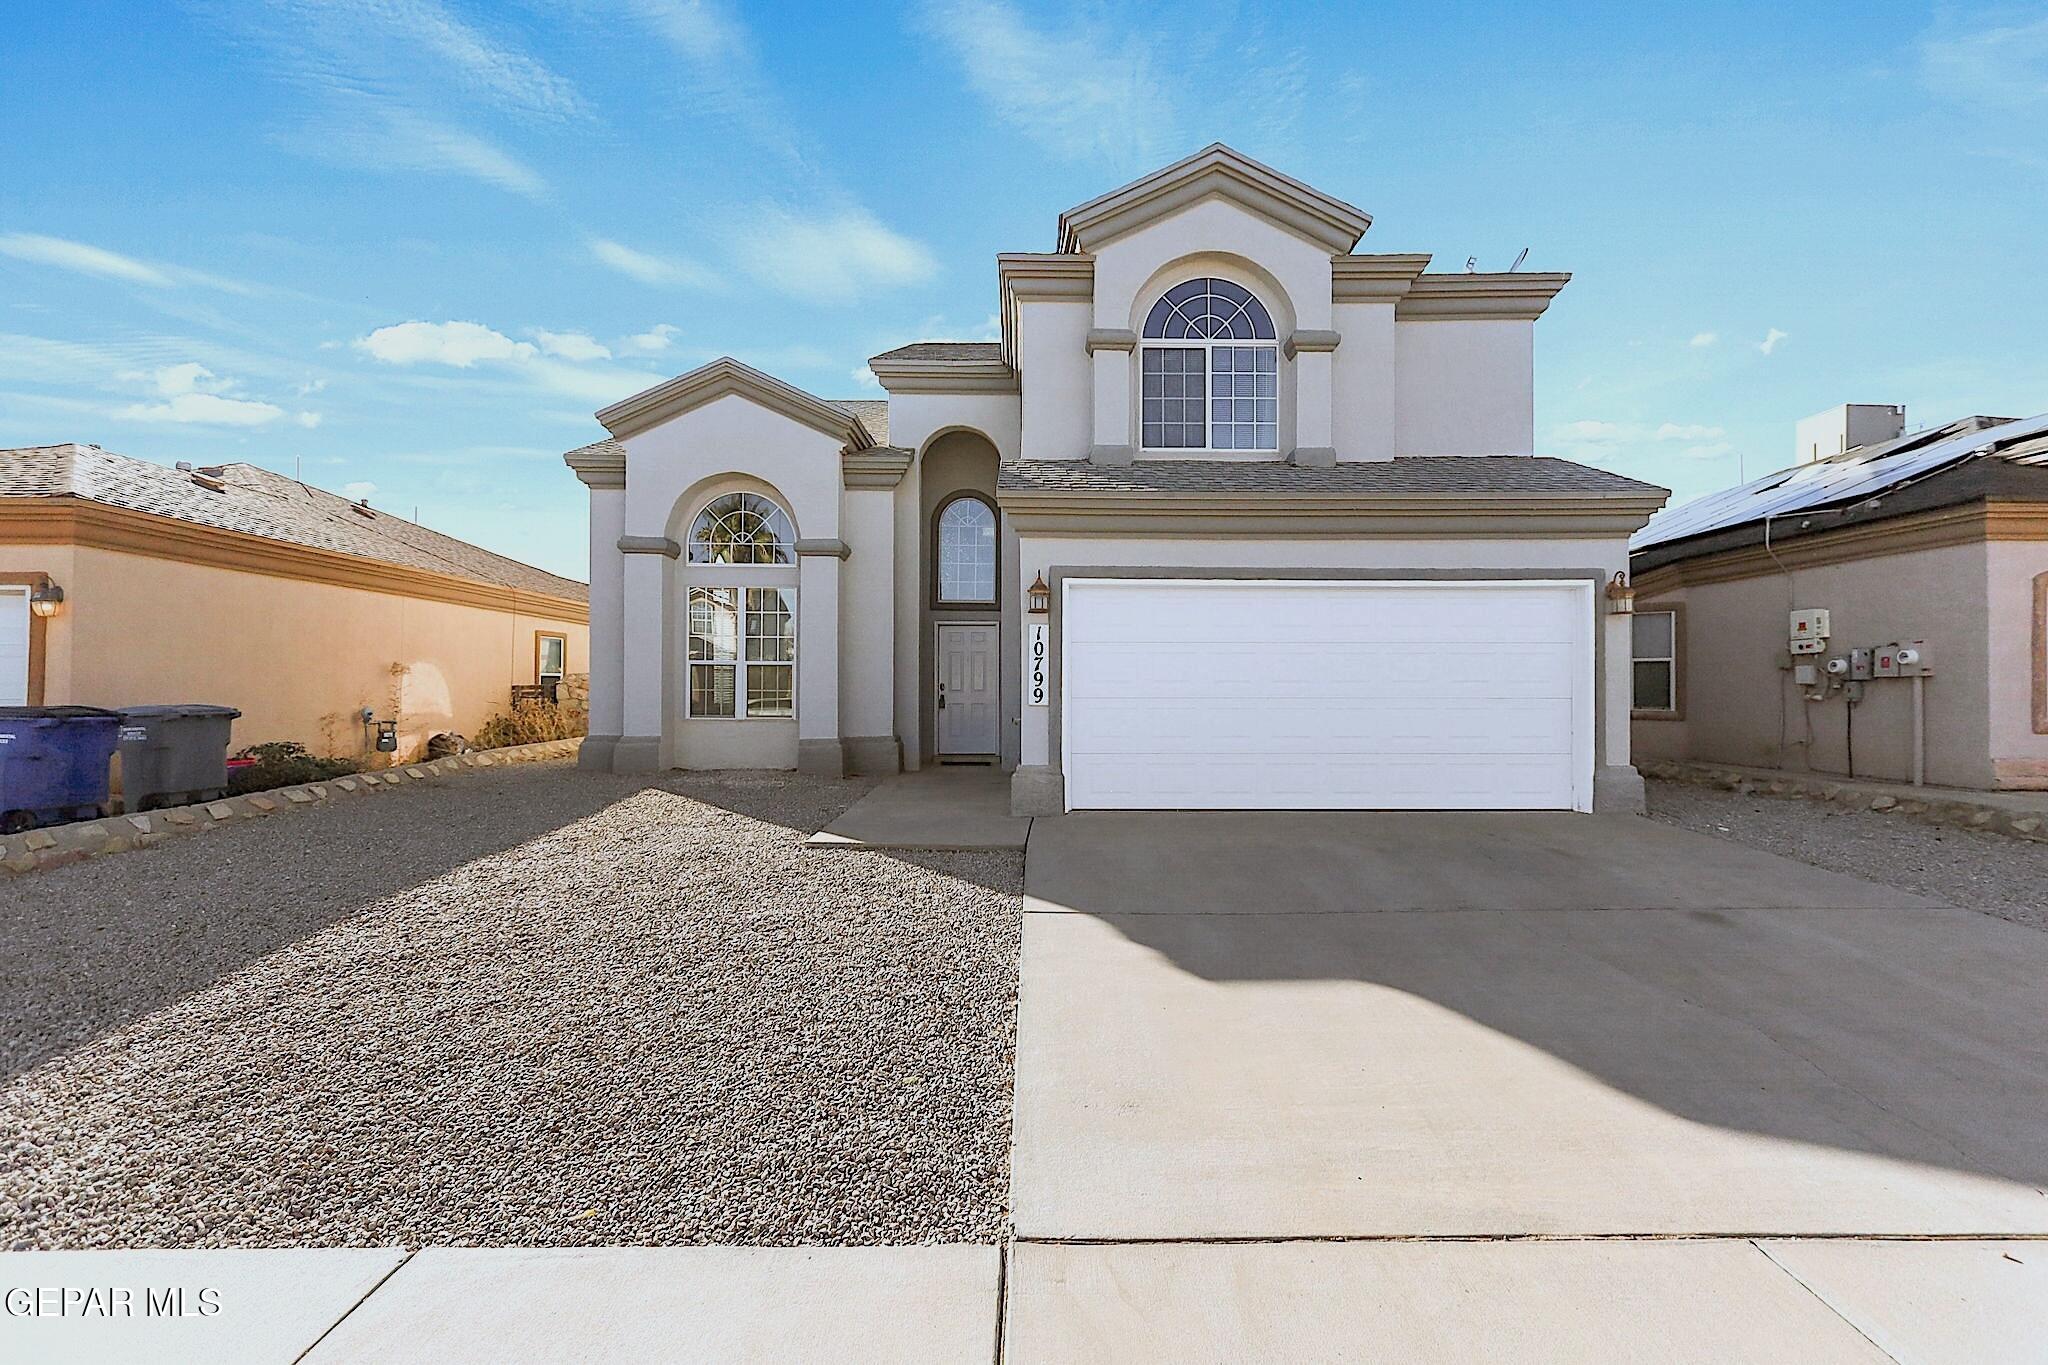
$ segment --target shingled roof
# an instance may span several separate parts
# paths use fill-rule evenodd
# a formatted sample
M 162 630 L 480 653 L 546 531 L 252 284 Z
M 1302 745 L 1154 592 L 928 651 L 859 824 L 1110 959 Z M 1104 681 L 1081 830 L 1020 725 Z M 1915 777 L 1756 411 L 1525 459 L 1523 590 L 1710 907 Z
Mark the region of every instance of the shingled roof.
M 982 361 L 1001 360 L 1003 347 L 999 341 L 930 341 L 909 344 L 877 355 L 872 360 Z
M 0 499 L 76 499 L 470 580 L 512 590 L 587 602 L 587 585 L 545 571 L 250 464 L 230 463 L 187 472 L 78 443 L 0 450 Z M 211 488 L 195 479 L 195 473 L 219 488 Z
M 1083 460 L 1003 461 L 998 474 L 998 492 L 1098 494 L 1241 494 L 1389 496 L 1533 495 L 1638 497 L 1661 494 L 1666 490 L 1606 471 L 1546 456 L 1413 456 L 1381 461 L 1343 462 L 1328 466 L 1300 466 L 1279 461 L 1143 460 L 1123 465 L 1099 465 Z

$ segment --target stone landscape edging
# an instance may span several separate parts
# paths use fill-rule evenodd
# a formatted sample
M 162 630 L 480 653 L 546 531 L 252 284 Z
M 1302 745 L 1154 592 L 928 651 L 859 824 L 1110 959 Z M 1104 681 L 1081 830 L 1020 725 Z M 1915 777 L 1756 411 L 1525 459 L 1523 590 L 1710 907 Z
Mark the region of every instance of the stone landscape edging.
M 1931 789 L 1905 796 L 1887 788 L 1818 774 L 1775 773 L 1767 775 L 1748 770 L 1703 763 L 1668 760 L 1646 760 L 1635 764 L 1644 777 L 1712 787 L 1752 795 L 1805 797 L 1855 809 L 1903 816 L 1925 823 L 1982 830 L 2040 842 L 2048 842 L 2048 818 L 2039 813 L 1971 799 L 1953 789 Z
M 0 875 L 21 875 L 100 856 L 154 846 L 174 836 L 318 806 L 332 800 L 406 786 L 463 771 L 575 756 L 581 739 L 567 739 L 473 752 L 204 802 L 37 829 L 0 838 Z

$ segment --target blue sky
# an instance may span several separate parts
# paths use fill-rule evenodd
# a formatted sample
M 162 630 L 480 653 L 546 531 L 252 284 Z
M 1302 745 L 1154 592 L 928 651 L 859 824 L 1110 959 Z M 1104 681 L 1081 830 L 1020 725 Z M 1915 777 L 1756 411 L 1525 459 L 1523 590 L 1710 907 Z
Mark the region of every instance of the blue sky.
M 1529 267 L 1577 275 L 1538 327 L 1538 448 L 1668 484 L 1684 498 L 1789 461 L 1795 419 L 1840 401 L 1905 402 L 1913 426 L 1971 413 L 2048 410 L 2048 6 L 1931 9 L 1921 5 L 1499 6 L 1032 5 L 946 0 L 896 7 L 621 0 L 210 0 L 9 6 L 0 37 L 0 446 L 79 440 L 154 460 L 247 460 L 301 476 L 560 572 L 584 572 L 583 496 L 557 455 L 601 434 L 589 414 L 604 402 L 728 352 L 830 398 L 866 393 L 865 356 L 915 338 L 994 336 L 996 252 L 1050 249 L 1058 211 L 1217 139 L 1372 212 L 1363 251 L 1435 251 L 1439 268 L 1503 269 L 1527 246 Z

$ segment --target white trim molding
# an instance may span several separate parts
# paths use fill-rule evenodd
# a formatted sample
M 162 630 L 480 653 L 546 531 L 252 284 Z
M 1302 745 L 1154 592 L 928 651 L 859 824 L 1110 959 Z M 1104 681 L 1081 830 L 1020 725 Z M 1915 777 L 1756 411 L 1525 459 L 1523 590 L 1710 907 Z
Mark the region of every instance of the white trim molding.
M 852 414 L 730 357 L 724 357 L 597 411 L 597 420 L 617 438 L 634 435 L 728 394 L 737 394 L 842 441 L 850 449 L 866 449 L 877 444 L 860 420 Z
M 1522 320 L 1531 322 L 1543 314 L 1554 297 L 1571 279 L 1569 272 L 1533 273 L 1468 273 L 1422 274 L 1415 277 L 1408 292 L 1396 302 L 1396 316 L 1401 320 L 1428 318 Z
M 1216 142 L 1189 157 L 1064 212 L 1060 217 L 1058 242 L 1062 253 L 1094 252 L 1106 244 L 1204 199 L 1219 198 L 1238 204 L 1334 254 L 1348 252 L 1371 225 L 1371 216 L 1354 206 L 1323 193 Z

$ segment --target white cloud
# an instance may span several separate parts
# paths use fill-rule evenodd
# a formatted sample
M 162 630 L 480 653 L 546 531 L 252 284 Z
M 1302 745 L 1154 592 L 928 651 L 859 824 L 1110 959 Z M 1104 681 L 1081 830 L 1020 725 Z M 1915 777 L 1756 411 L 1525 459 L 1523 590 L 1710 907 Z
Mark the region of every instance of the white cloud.
M 50 265 L 80 273 L 155 287 L 170 287 L 176 282 L 164 271 L 133 258 L 83 243 L 35 234 L 13 233 L 0 236 L 0 253 L 21 260 Z
M 1997 24 L 1975 30 L 1928 37 L 1921 44 L 1922 80 L 1931 92 L 1953 100 L 2015 112 L 2048 104 L 2048 16 L 2021 23 Z
M 359 501 L 368 499 L 377 492 L 377 485 L 371 481 L 353 481 L 343 485 L 342 492 L 349 499 Z
M 663 377 L 628 367 L 566 359 L 560 353 L 546 354 L 535 344 L 516 340 L 481 323 L 411 321 L 378 328 L 354 342 L 355 348 L 382 363 L 403 366 L 433 364 L 464 370 L 496 368 L 549 392 L 603 405 L 658 382 Z
M 925 8 L 925 24 L 963 69 L 968 83 L 1005 121 L 1058 156 L 1095 156 L 1118 162 L 1157 158 L 1173 138 L 1173 106 L 1163 92 L 1172 88 L 1155 57 L 1136 33 L 1115 34 L 1100 26 L 1046 23 L 1034 27 L 1028 14 L 1000 0 L 942 0 Z
M 568 360 L 583 361 L 610 359 L 613 354 L 609 349 L 586 333 L 574 332 L 557 332 L 536 328 L 530 333 L 545 354 Z
M 621 349 L 644 354 L 654 354 L 668 350 L 673 344 L 673 338 L 680 333 L 680 329 L 672 324 L 660 323 L 644 332 L 630 336 L 618 343 Z
M 1769 329 L 1766 335 L 1760 342 L 1756 343 L 1756 349 L 1766 356 L 1772 355 L 1782 342 L 1789 338 L 1789 334 L 1774 327 Z
M 1565 424 L 1557 430 L 1561 439 L 1578 442 L 1602 442 L 1625 439 L 1630 429 L 1623 424 L 1598 420 L 1582 419 Z
M 687 110 L 694 117 L 714 119 L 742 133 L 760 147 L 792 163 L 802 160 L 790 132 L 793 123 L 762 71 L 747 26 L 723 0 L 617 0 L 620 5 L 657 36 L 680 58 L 689 71 L 677 87 L 687 94 Z M 612 6 L 599 6 L 594 11 L 608 30 L 613 23 Z
M 1725 435 L 1724 429 L 1718 426 L 1665 422 L 1655 429 L 1654 438 L 1660 441 L 1674 441 L 1683 440 L 1694 441 L 1711 440 Z
M 1716 345 L 1719 339 L 1718 333 L 1711 331 L 1702 331 L 1697 333 L 1691 338 L 1689 345 L 1694 348 L 1706 348 Z
M 1736 447 L 1729 442 L 1719 441 L 1689 446 L 1678 452 L 1679 457 L 1690 460 L 1704 460 L 1722 458 L 1734 452 Z
M 294 420 L 297 425 L 309 430 L 318 427 L 324 419 L 324 415 L 316 411 L 300 411 L 294 415 Z
M 607 267 L 641 283 L 658 287 L 706 287 L 717 282 L 711 272 L 691 261 L 640 251 L 608 238 L 593 238 L 587 243 L 592 256 Z
M 547 192 L 546 180 L 516 156 L 484 138 L 427 113 L 338 92 L 334 100 L 341 107 L 311 121 L 294 144 L 310 154 L 353 168 L 377 171 L 399 170 L 459 175 L 531 198 L 542 198 Z
M 185 424 L 200 424 L 245 427 L 265 425 L 284 416 L 284 410 L 267 402 L 230 398 L 214 393 L 193 392 L 179 394 L 165 402 L 153 404 L 133 404 L 116 410 L 114 415 L 125 420 Z
M 864 364 L 853 369 L 849 374 L 857 389 L 864 391 L 882 392 L 880 383 L 867 365 Z
M 858 207 L 842 209 L 822 217 L 802 218 L 780 208 L 763 206 L 750 215 L 747 230 L 731 234 L 728 245 L 741 266 L 762 283 L 793 297 L 811 302 L 844 303 L 876 291 L 924 282 L 936 274 L 936 263 L 925 246 L 892 230 Z
M 258 291 L 241 282 L 182 267 L 147 262 L 86 243 L 31 233 L 0 234 L 0 255 L 98 277 L 158 288 L 167 288 L 191 284 L 243 295 Z
M 379 328 L 357 341 L 354 345 L 377 360 L 392 364 L 434 363 L 467 369 L 481 362 L 512 362 L 533 358 L 537 349 L 529 343 L 516 341 L 488 327 L 473 322 L 455 321 L 439 323 L 413 321 Z

